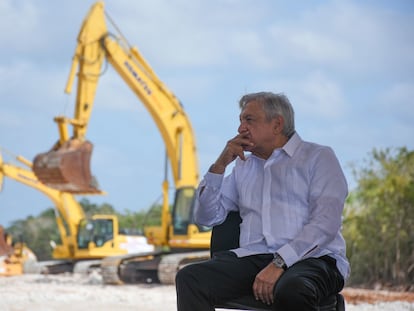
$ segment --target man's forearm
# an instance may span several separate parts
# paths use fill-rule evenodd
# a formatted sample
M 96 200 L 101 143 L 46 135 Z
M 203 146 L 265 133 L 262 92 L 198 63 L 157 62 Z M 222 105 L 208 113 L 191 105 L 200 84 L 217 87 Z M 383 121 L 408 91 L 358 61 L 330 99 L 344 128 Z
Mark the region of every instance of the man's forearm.
M 210 173 L 219 174 L 224 174 L 226 168 L 227 167 L 216 162 L 215 164 L 214 162 L 214 164 L 210 166 L 209 171 Z

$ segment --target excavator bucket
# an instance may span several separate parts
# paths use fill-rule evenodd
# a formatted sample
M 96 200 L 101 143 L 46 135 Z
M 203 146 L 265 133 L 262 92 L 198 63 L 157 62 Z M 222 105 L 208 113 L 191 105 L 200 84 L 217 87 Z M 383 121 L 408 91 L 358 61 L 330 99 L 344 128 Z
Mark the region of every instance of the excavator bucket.
M 39 154 L 34 158 L 33 165 L 33 170 L 38 179 L 47 186 L 65 192 L 76 194 L 95 194 L 101 192 L 98 188 L 95 180 L 90 172 L 90 160 L 93 147 L 92 143 L 88 141 L 80 141 L 76 139 L 71 139 L 60 146 L 57 144 L 48 152 Z

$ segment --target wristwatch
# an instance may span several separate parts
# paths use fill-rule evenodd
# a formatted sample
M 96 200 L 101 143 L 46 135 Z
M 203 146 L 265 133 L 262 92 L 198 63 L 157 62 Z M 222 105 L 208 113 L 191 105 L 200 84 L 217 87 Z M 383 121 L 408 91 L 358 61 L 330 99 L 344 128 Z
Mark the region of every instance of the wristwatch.
M 288 269 L 287 268 L 287 266 L 283 258 L 277 253 L 275 253 L 274 256 L 273 263 L 276 267 L 281 268 L 284 270 Z

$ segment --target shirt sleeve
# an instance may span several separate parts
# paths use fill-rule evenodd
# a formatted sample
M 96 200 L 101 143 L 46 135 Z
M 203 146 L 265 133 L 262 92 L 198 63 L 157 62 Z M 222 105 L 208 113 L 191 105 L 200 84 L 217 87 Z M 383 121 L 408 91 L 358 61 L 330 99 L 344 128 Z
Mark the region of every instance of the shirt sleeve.
M 224 174 L 216 174 L 208 172 L 204 177 L 199 186 L 196 193 L 194 220 L 197 224 L 205 226 L 214 226 L 222 223 L 226 218 L 229 211 L 233 210 L 237 210 L 237 206 L 235 202 L 237 202 L 236 196 L 236 192 L 234 191 L 235 185 L 232 174 L 224 177 Z
M 313 164 L 309 169 L 309 207 L 310 211 L 308 221 L 294 239 L 276 251 L 283 257 L 288 267 L 302 259 L 310 257 L 320 249 L 338 237 L 338 233 L 341 229 L 342 221 L 342 214 L 345 200 L 348 194 L 348 188 L 347 183 L 339 163 L 334 153 L 331 148 L 326 147 L 320 150 Z

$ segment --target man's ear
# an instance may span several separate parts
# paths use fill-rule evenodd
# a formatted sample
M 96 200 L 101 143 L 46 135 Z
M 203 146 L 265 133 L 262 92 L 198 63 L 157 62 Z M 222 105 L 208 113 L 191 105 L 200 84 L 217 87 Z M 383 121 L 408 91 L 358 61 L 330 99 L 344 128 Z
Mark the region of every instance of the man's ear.
M 282 116 L 276 116 L 273 120 L 273 129 L 275 134 L 278 134 L 282 132 L 283 130 L 284 124 L 284 120 Z

